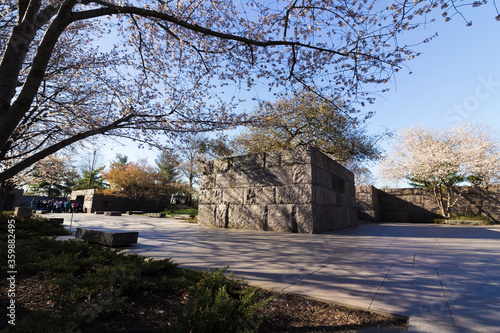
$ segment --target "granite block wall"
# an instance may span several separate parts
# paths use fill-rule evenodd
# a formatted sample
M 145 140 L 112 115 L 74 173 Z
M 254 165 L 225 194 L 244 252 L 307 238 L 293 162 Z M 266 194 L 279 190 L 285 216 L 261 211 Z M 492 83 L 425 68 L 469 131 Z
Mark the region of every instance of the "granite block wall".
M 354 177 L 352 173 L 316 149 L 308 146 L 295 149 L 248 155 L 210 161 L 205 165 L 200 182 L 199 207 L 198 223 L 203 226 L 305 233 L 319 233 L 357 225 L 357 217 L 355 207 Z
M 369 221 L 380 222 L 430 222 L 435 218 L 440 216 L 441 212 L 434 197 L 432 189 L 416 188 L 401 188 L 380 190 L 372 186 L 356 186 L 356 197 L 358 213 L 358 218 Z M 453 208 L 451 212 L 464 214 L 467 213 L 486 215 L 496 222 L 500 222 L 500 186 L 481 187 L 474 187 L 468 188 Z

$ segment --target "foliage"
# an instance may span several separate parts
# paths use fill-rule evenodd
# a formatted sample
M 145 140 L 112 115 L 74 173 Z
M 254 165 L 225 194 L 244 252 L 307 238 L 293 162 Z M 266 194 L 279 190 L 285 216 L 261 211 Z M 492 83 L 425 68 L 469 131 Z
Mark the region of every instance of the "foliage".
M 82 170 L 82 177 L 77 180 L 75 185 L 73 188 L 74 190 L 93 189 L 105 189 L 109 188 L 109 185 L 104 178 L 104 172 L 105 166 L 94 169 L 93 171 Z
M 103 174 L 105 180 L 110 183 L 111 188 L 116 189 L 127 197 L 135 200 L 142 199 L 148 199 L 153 198 L 155 193 L 156 179 L 158 178 L 157 173 L 152 166 L 149 165 L 145 159 L 142 159 L 137 162 L 131 162 L 123 165 L 117 164 L 112 164 L 111 169 Z
M 220 158 L 225 158 L 230 157 L 234 155 L 240 155 L 246 153 L 246 150 L 240 148 L 243 146 L 241 145 L 236 138 L 232 139 L 227 135 L 222 134 L 215 138 L 203 138 L 200 142 L 199 150 L 203 155 L 213 159 Z
M 236 105 L 245 101 L 239 99 L 237 90 L 252 90 L 263 83 L 276 94 L 305 87 L 321 95 L 339 96 L 348 102 L 372 102 L 374 96 L 364 88 L 387 84 L 395 72 L 403 68 L 405 62 L 419 54 L 410 47 L 399 42 L 398 36 L 405 31 L 418 28 L 433 10 L 443 10 L 447 20 L 459 12 L 454 0 L 395 2 L 387 7 L 374 0 L 355 1 L 311 0 L 305 4 L 301 2 L 209 1 L 152 1 L 139 0 L 132 3 L 64 0 L 54 1 L 5 0 L 0 3 L 0 41 L 2 55 L 0 67 L 0 183 L 12 177 L 45 157 L 85 139 L 101 135 L 130 138 L 140 143 L 162 146 L 157 137 L 162 134 L 172 137 L 178 133 L 226 129 L 245 121 L 246 117 L 235 112 Z M 464 3 L 476 6 L 484 2 L 471 1 Z M 235 93 L 223 94 L 233 88 Z
M 298 146 L 307 145 L 313 146 L 340 162 L 355 160 L 361 161 L 379 158 L 380 152 L 376 144 L 376 139 L 368 136 L 359 119 L 352 117 L 353 110 L 347 107 L 346 103 L 341 101 L 331 102 L 310 92 L 303 92 L 290 98 L 284 98 L 274 103 L 265 102 L 261 104 L 255 115 L 262 122 L 257 126 L 253 126 L 249 128 L 247 133 L 240 138 L 241 144 L 251 153 L 256 153 L 273 150 L 290 149 Z
M 60 223 L 51 221 L 45 218 L 37 216 L 33 216 L 29 218 L 21 217 L 13 217 L 11 212 L 5 212 L 0 214 L 0 233 L 6 233 L 7 229 L 7 220 L 14 218 L 15 222 L 16 239 L 28 239 L 37 236 L 52 236 L 67 235 L 68 233 Z
M 160 212 L 168 215 L 172 214 L 187 215 L 198 215 L 198 209 L 194 208 L 176 209 L 175 207 L 173 210 L 169 210 L 168 208 L 167 210 Z
M 178 164 L 176 168 L 183 180 L 187 180 L 187 185 L 185 193 L 186 199 L 188 206 L 193 206 L 193 195 L 197 192 L 195 187 L 199 182 L 202 164 L 207 155 L 203 151 L 202 146 L 207 139 L 200 133 L 192 133 L 187 135 L 172 148 L 172 151 L 176 151 L 175 155 L 179 157 Z
M 238 282 L 230 279 L 232 274 L 227 277 L 224 275 L 225 269 L 223 270 L 216 270 L 211 273 L 209 271 L 205 272 L 199 282 L 198 282 L 188 290 L 190 300 L 183 305 L 179 312 L 177 323 L 169 328 L 166 332 L 254 332 L 265 319 L 260 310 L 263 307 L 269 302 L 269 299 L 263 299 L 263 293 L 253 287 L 249 287 L 242 289 Z
M 112 165 L 116 165 L 121 166 L 125 165 L 129 163 L 128 156 L 121 154 L 116 154 L 116 159 L 112 164 Z
M 44 236 L 58 233 L 57 229 L 37 228 L 30 229 L 36 225 L 44 225 L 41 220 L 16 218 L 16 235 L 25 235 L 22 245 L 16 248 L 16 262 L 22 269 L 24 277 L 40 274 L 45 278 L 45 287 L 54 290 L 50 301 L 54 303 L 53 309 L 19 314 L 15 326 L 7 328 L 15 332 L 47 332 L 84 331 L 93 332 L 99 330 L 98 322 L 118 311 L 124 311 L 134 304 L 134 300 L 145 292 L 166 292 L 166 294 L 184 294 L 189 301 L 179 309 L 180 316 L 175 326 L 179 328 L 186 327 L 190 328 L 200 324 L 206 318 L 212 329 L 204 332 L 215 331 L 220 327 L 231 328 L 256 328 L 263 318 L 256 316 L 266 301 L 259 292 L 225 276 L 223 270 L 214 273 L 179 269 L 176 264 L 169 259 L 155 260 L 131 254 L 126 254 L 115 249 L 78 241 L 59 241 Z M 2 220 L 1 239 L 6 239 L 6 223 Z M 21 231 L 31 229 L 29 234 L 25 234 Z M 194 304 L 207 306 L 198 309 Z
M 170 150 L 166 150 L 161 153 L 155 161 L 160 174 L 163 180 L 167 183 L 173 183 L 178 181 L 179 173 L 178 167 L 181 163 L 179 155 L 174 153 Z
M 363 120 L 355 116 L 356 110 L 349 108 L 343 100 L 332 101 L 311 92 L 303 91 L 291 97 L 281 99 L 274 103 L 263 102 L 254 114 L 255 118 L 259 120 L 257 124 L 251 126 L 236 140 L 247 153 L 256 153 L 274 150 L 288 149 L 306 145 L 315 147 L 355 173 L 358 183 L 369 183 L 371 178 L 371 171 L 362 163 L 379 159 L 381 152 L 378 142 L 381 137 L 388 135 L 388 133 L 378 136 L 371 136 L 366 133 Z
M 165 150 L 160 154 L 156 160 L 156 162 L 158 173 L 158 180 L 156 186 L 157 195 L 158 195 L 165 199 L 165 203 L 169 206 L 175 198 L 176 202 L 183 198 L 187 198 L 188 202 L 194 190 L 191 185 L 182 183 L 180 177 L 181 173 L 180 166 L 182 162 L 178 154 L 173 153 L 172 150 Z
M 491 223 L 493 221 L 489 217 L 484 215 L 478 214 L 467 213 L 461 214 L 457 213 L 453 213 L 452 215 L 451 213 L 451 219 L 458 220 L 466 220 L 479 221 L 483 221 L 487 223 Z
M 65 196 L 70 194 L 71 190 L 75 183 L 77 177 L 76 172 L 70 163 L 70 159 L 66 157 L 60 157 L 55 155 L 51 155 L 40 161 L 35 165 L 28 179 L 29 188 L 29 192 L 38 195 L 46 195 L 50 197 L 57 196 Z
M 449 218 L 453 207 L 469 187 L 465 186 L 459 188 L 457 185 L 470 181 L 471 185 L 489 184 L 500 179 L 500 144 L 492 129 L 481 125 L 464 124 L 457 127 L 451 127 L 445 131 L 432 130 L 421 126 L 414 127 L 400 132 L 396 138 L 396 143 L 392 154 L 386 158 L 381 165 L 381 173 L 384 178 L 390 180 L 408 179 L 413 186 L 432 188 L 437 202 L 444 217 Z

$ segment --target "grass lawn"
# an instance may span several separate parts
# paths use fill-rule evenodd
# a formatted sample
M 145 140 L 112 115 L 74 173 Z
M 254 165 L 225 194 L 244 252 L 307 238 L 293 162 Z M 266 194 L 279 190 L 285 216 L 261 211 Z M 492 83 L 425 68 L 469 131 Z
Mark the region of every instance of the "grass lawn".
M 198 216 L 198 209 L 196 208 L 188 208 L 186 209 L 175 209 L 173 213 L 169 210 L 165 210 L 159 213 L 167 214 L 166 215 L 166 217 L 170 217 L 173 215 L 185 215 Z

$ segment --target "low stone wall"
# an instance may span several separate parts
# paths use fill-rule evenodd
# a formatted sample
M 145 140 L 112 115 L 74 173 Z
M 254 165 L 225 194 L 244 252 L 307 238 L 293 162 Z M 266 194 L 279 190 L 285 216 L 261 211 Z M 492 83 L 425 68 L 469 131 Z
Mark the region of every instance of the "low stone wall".
M 356 202 L 358 215 L 358 219 L 373 222 L 381 220 L 380 211 L 379 194 L 380 190 L 370 185 L 362 185 L 360 186 L 356 186 Z
M 408 188 L 388 189 L 380 190 L 372 186 L 356 186 L 356 199 L 359 219 L 378 222 L 428 222 L 435 218 L 440 216 L 441 212 L 434 196 L 432 189 L 414 188 Z M 464 214 L 467 213 L 488 215 L 493 221 L 500 222 L 500 186 L 490 186 L 489 188 L 481 187 L 470 187 L 467 190 L 452 209 L 452 212 Z
M 357 217 L 355 207 L 354 178 L 352 173 L 316 149 L 309 147 L 302 147 L 296 149 L 241 156 L 211 161 L 205 167 L 202 173 L 200 184 L 198 223 L 203 226 L 305 233 L 319 233 L 357 225 Z
M 81 202 L 83 207 L 83 210 L 88 213 L 93 213 L 97 211 L 119 211 L 124 212 L 134 210 L 153 211 L 162 209 L 162 206 L 155 200 L 135 200 L 118 196 L 110 195 L 106 195 L 97 191 L 94 189 L 88 189 L 86 190 L 76 190 L 71 192 L 70 200 Z

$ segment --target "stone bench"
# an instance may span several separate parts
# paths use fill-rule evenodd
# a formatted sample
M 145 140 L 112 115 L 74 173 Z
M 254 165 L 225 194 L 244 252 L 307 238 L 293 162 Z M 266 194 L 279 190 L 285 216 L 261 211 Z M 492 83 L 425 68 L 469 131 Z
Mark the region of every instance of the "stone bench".
M 162 213 L 147 213 L 146 215 L 147 217 L 162 218 L 166 217 L 166 214 Z
M 15 207 L 14 217 L 31 217 L 32 213 L 32 209 L 28 207 Z
M 179 214 L 172 214 L 171 217 L 175 219 L 182 220 L 188 220 L 190 218 L 194 218 L 195 216 L 196 215 Z
M 76 239 L 80 239 L 86 241 L 90 243 L 94 243 L 112 247 L 118 247 L 125 246 L 137 243 L 138 239 L 138 232 L 108 232 L 96 230 L 81 228 L 77 228 L 75 236 Z
M 146 213 L 143 211 L 127 211 L 126 214 L 129 215 L 141 215 Z
M 104 216 L 120 216 L 123 214 L 119 211 L 104 211 Z

